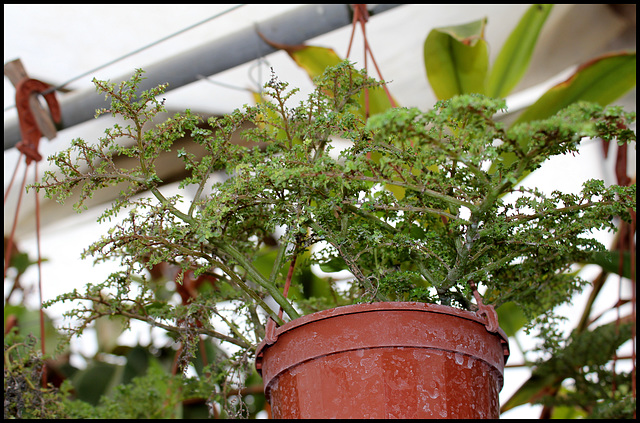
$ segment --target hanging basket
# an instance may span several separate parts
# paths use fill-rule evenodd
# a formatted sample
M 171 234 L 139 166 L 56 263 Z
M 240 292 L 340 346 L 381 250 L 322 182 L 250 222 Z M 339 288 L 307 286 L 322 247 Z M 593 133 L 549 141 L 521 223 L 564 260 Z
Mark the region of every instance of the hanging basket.
M 259 345 L 257 350 L 256 367 L 264 379 L 265 394 L 274 418 L 499 418 L 498 394 L 502 388 L 504 367 L 509 355 L 507 336 L 500 328 L 494 334 L 487 330 L 487 321 L 474 313 L 445 306 L 411 302 L 391 302 L 346 306 L 314 313 L 292 321 L 278 328 Z

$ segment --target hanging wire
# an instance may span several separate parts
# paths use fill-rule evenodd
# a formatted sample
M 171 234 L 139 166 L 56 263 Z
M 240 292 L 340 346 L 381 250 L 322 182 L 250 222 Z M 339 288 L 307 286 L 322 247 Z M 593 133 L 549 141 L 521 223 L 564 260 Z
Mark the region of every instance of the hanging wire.
M 40 308 L 39 312 L 40 326 L 41 350 L 42 355 L 44 358 L 46 352 L 45 347 L 45 323 L 43 305 L 42 261 L 41 246 L 42 242 L 41 237 L 41 225 L 39 193 L 36 189 L 34 193 L 35 197 L 36 231 L 37 261 L 38 277 L 38 285 Z M 47 365 L 45 361 L 43 364 L 42 377 L 41 383 L 43 388 L 47 388 Z M 35 182 L 38 182 L 38 161 L 34 161 L 34 168 Z
M 368 42 L 365 28 L 370 15 L 366 4 L 355 4 L 352 5 L 354 13 L 353 12 L 352 30 L 347 52 L 347 58 L 349 58 L 357 24 L 360 23 L 364 45 L 364 69 L 368 74 L 367 63 L 367 53 L 370 56 L 375 68 L 382 83 L 382 86 L 389 100 L 392 108 L 397 106 L 387 87 L 387 85 L 382 75 L 373 55 L 373 52 Z M 368 88 L 365 87 L 364 91 L 365 105 L 365 112 L 368 118 L 369 114 L 369 93 Z
M 252 83 L 254 83 L 257 89 L 255 90 L 259 93 L 262 93 L 264 85 L 264 81 L 262 71 L 263 67 L 266 67 L 267 69 L 271 68 L 271 65 L 267 59 L 261 56 L 255 61 L 253 63 L 250 67 L 248 76 Z M 258 76 L 255 78 L 253 73 L 257 69 Z
M 218 81 L 215 80 L 207 76 L 200 74 L 199 73 L 196 77 L 200 80 L 204 80 L 212 84 L 220 86 L 226 88 L 241 91 L 251 91 L 250 89 L 230 84 Z
M 24 175 L 17 202 L 16 210 L 11 230 L 7 247 L 5 253 L 4 274 L 4 278 L 6 278 L 7 272 L 9 265 L 11 257 L 11 252 L 13 249 L 13 241 L 17 224 L 18 214 L 22 200 L 25 189 L 27 176 L 28 166 L 26 166 Z M 5 205 L 9 192 L 5 193 Z M 24 155 L 21 151 L 19 162 Z M 17 165 L 14 172 L 14 176 L 18 169 Z M 12 177 L 11 184 L 14 182 Z
M 79 79 L 96 72 L 102 69 L 143 51 L 167 40 L 176 36 L 229 13 L 237 9 L 246 5 L 247 4 L 239 4 L 207 18 L 203 20 L 188 26 L 178 31 L 168 35 L 153 42 L 137 49 L 97 67 L 85 72 L 70 79 L 57 86 L 51 88 L 42 93 L 43 96 L 53 91 L 62 89 L 67 85 Z M 4 108 L 5 112 L 15 107 L 15 103 L 12 105 Z
M 263 78 L 262 69 L 263 67 L 270 68 L 271 66 L 269 62 L 265 57 L 261 55 L 259 50 L 257 47 L 256 51 L 258 58 L 252 61 L 247 71 L 247 77 L 254 86 L 254 89 L 238 86 L 218 81 L 204 75 L 198 73 L 197 78 L 200 80 L 205 80 L 211 84 L 235 90 L 261 94 L 263 90 Z M 257 77 L 253 75 L 257 71 Z
M 231 89 L 253 93 L 261 94 L 263 90 L 263 81 L 262 70 L 263 66 L 270 68 L 271 66 L 268 60 L 260 53 L 260 49 L 256 45 L 256 54 L 258 58 L 252 61 L 247 71 L 247 76 L 251 83 L 254 84 L 254 89 L 242 87 L 218 81 L 198 73 L 197 78 L 201 80 L 205 80 L 212 84 Z M 257 71 L 257 77 L 253 75 Z M 257 32 L 257 25 L 254 26 Z
M 248 74 L 250 80 L 255 84 L 256 88 L 256 92 L 261 95 L 263 91 L 264 85 L 264 81 L 263 77 L 262 68 L 265 65 L 267 69 L 271 69 L 271 65 L 267 59 L 262 54 L 258 44 L 255 44 L 256 54 L 259 58 L 253 62 L 249 69 Z M 258 29 L 258 25 L 254 23 L 254 28 L 257 34 L 261 35 Z M 254 78 L 253 71 L 257 69 L 257 78 Z

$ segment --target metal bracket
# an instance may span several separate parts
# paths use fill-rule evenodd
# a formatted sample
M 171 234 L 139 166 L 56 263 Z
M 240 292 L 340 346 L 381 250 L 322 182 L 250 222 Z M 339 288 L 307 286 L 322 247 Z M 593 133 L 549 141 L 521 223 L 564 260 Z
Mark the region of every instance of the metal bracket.
M 275 343 L 277 340 L 276 326 L 276 322 L 270 317 L 269 316 L 265 329 L 265 336 L 264 341 L 267 345 L 271 345 Z
M 30 104 L 30 97 L 33 95 L 41 94 L 51 89 L 49 85 L 41 81 L 34 79 L 24 79 L 16 85 L 16 105 L 18 112 L 22 141 L 15 146 L 26 156 L 27 164 L 34 160 L 39 162 L 42 158 L 38 151 L 39 141 L 42 136 L 42 132 L 37 122 Z M 54 121 L 59 123 L 61 120 L 61 115 L 60 108 L 55 96 L 55 91 L 50 91 L 44 95 Z
M 486 328 L 488 332 L 493 333 L 498 333 L 499 327 L 498 316 L 493 305 L 486 305 L 484 304 L 475 284 L 473 281 L 469 281 L 470 285 L 473 290 L 473 294 L 478 306 L 477 314 L 482 317 L 484 317 L 485 322 L 484 323 Z

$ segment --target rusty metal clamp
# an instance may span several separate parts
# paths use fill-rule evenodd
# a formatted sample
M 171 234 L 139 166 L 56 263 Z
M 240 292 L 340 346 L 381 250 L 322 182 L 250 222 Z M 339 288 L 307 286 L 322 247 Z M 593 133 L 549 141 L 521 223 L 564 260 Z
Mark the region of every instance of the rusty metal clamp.
M 269 317 L 266 324 L 265 331 L 265 336 L 264 341 L 266 345 L 270 345 L 274 344 L 277 340 L 278 337 L 276 332 L 277 326 L 275 321 L 273 318 Z
M 25 154 L 27 165 L 34 161 L 40 161 L 43 157 L 38 153 L 39 142 L 43 132 L 39 128 L 29 102 L 31 95 L 45 93 L 44 97 L 48 105 L 53 120 L 57 123 L 61 123 L 61 113 L 59 104 L 55 96 L 55 91 L 46 92 L 52 88 L 47 84 L 35 79 L 23 79 L 16 85 L 16 105 L 19 119 L 19 123 L 22 139 L 16 146 L 18 150 Z
M 488 332 L 493 333 L 498 333 L 499 327 L 498 316 L 493 305 L 485 305 L 482 300 L 482 298 L 477 290 L 477 288 L 474 281 L 470 280 L 469 283 L 473 291 L 473 295 L 476 300 L 478 308 L 477 314 L 485 319 L 484 323 L 486 328 Z

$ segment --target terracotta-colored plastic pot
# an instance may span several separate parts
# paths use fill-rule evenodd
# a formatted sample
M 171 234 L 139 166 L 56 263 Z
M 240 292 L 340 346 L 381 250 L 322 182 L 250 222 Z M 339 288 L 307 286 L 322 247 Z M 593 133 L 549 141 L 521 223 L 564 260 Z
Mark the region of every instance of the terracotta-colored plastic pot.
M 263 377 L 266 395 L 274 418 L 499 418 L 499 392 L 502 388 L 504 365 L 509 355 L 507 336 L 499 327 L 494 334 L 489 332 L 484 318 L 470 312 L 439 305 L 410 302 L 391 302 L 346 306 L 314 313 L 289 322 L 275 330 L 275 336 L 262 342 L 257 349 L 256 367 Z

